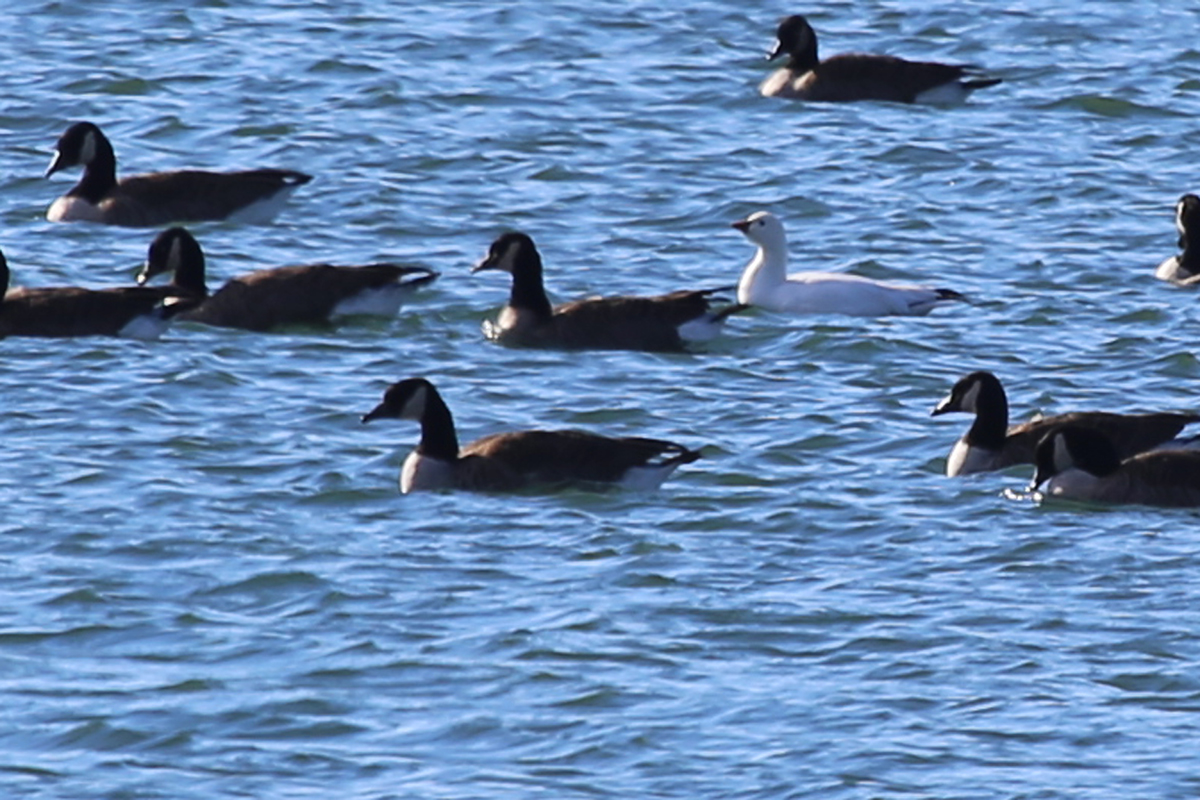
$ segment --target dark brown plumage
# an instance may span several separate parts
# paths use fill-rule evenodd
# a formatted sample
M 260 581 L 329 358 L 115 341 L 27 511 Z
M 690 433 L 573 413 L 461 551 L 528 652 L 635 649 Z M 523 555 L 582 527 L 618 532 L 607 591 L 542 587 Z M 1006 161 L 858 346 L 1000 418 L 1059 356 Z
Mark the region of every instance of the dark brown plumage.
M 1 336 L 69 337 L 98 335 L 154 338 L 160 335 L 174 316 L 198 302 L 199 298 L 177 288 L 123 287 L 96 289 L 73 287 L 25 288 L 8 291 L 10 272 L 5 257 L 0 253 L 0 331 Z
M 1043 486 L 1046 496 L 1067 499 L 1122 504 L 1139 504 L 1168 507 L 1200 507 L 1200 452 L 1180 449 L 1155 450 L 1121 458 L 1113 441 L 1096 429 L 1076 424 L 1055 426 L 1040 439 L 1035 452 L 1036 471 L 1030 487 L 1031 491 Z
M 637 488 L 656 488 L 677 466 L 697 460 L 701 454 L 673 442 L 639 437 L 610 437 L 574 430 L 555 431 L 533 430 L 489 435 L 460 448 L 451 413 L 434 386 L 424 378 L 411 378 L 392 385 L 379 405 L 361 418 L 364 423 L 381 418 L 398 418 L 419 421 L 422 435 L 417 448 L 406 458 L 400 478 L 401 491 L 453 488 L 482 491 L 509 491 L 540 483 L 616 483 Z
M 688 340 L 701 341 L 714 337 L 730 315 L 747 307 L 733 304 L 712 311 L 712 299 L 720 293 L 731 291 L 734 287 L 699 290 L 682 290 L 658 296 L 621 296 L 584 299 L 552 307 L 544 289 L 541 258 L 531 238 L 524 233 L 511 232 L 502 235 L 493 242 L 485 259 L 474 268 L 474 272 L 492 269 L 510 273 L 512 280 L 510 299 L 495 322 L 484 323 L 485 336 L 495 341 L 516 346 L 565 349 L 612 349 L 658 351 L 683 351 Z
M 272 218 L 291 191 L 311 180 L 311 176 L 297 171 L 267 168 L 232 172 L 188 170 L 152 173 L 117 180 L 115 155 L 111 144 L 98 127 L 89 121 L 71 125 L 58 140 L 55 157 L 47 171 L 47 177 L 64 168 L 83 165 L 84 172 L 79 182 L 51 205 L 46 217 L 52 221 L 89 221 L 129 227 L 149 227 L 173 223 L 233 219 L 249 222 L 263 222 Z
M 325 264 L 281 267 L 256 271 L 233 279 L 193 309 L 181 315 L 181 319 L 217 326 L 263 331 L 286 325 L 325 324 L 336 314 L 368 313 L 389 315 L 396 313 L 404 299 L 414 290 L 435 280 L 439 274 L 426 268 L 383 263 L 363 266 L 336 266 Z M 148 259 L 138 281 L 144 283 L 159 274 L 172 273 L 173 283 L 205 296 L 205 258 L 199 244 L 186 229 L 176 227 L 160 233 L 151 247 Z
M 808 22 L 802 15 L 792 15 L 781 21 L 777 31 L 777 45 L 767 57 L 772 60 L 786 53 L 790 56 L 788 63 L 765 80 L 759 90 L 765 96 L 820 101 L 845 101 L 878 100 L 901 102 L 959 102 L 973 91 L 1000 83 L 1000 78 L 970 78 L 973 67 L 935 62 L 911 61 L 887 55 L 853 54 L 836 55 L 821 62 L 818 57 L 817 36 Z
M 1122 459 L 1159 446 L 1174 439 L 1186 426 L 1200 421 L 1200 414 L 1168 412 L 1130 414 L 1096 411 L 1073 412 L 1041 418 L 1010 426 L 1007 398 L 1001 382 L 990 372 L 976 371 L 957 381 L 950 393 L 932 412 L 934 416 L 954 412 L 975 413 L 975 422 L 954 447 L 947 462 L 947 474 L 952 477 L 962 474 L 1003 469 L 1016 464 L 1034 463 L 1035 450 L 1040 440 L 1052 429 L 1065 424 L 1082 425 L 1098 431 L 1110 440 Z

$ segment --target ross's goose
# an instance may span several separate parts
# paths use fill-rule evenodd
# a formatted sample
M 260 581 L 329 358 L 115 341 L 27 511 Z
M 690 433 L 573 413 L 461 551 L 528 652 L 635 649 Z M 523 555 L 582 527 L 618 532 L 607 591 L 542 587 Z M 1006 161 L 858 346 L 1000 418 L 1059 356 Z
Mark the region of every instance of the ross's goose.
M 964 296 L 953 290 L 915 285 L 882 282 L 851 274 L 819 271 L 787 273 L 788 257 L 786 236 L 781 222 L 769 212 L 760 211 L 732 224 L 759 248 L 744 270 L 737 286 L 738 303 L 791 314 L 838 314 L 858 316 L 925 315 L 942 302 L 966 300 Z

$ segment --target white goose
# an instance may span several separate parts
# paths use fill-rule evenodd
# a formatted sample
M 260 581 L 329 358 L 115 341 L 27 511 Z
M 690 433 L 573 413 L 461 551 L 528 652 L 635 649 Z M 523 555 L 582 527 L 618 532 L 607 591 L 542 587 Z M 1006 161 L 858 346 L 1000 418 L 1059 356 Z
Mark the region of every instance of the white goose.
M 758 246 L 757 252 L 744 269 L 737 288 L 737 300 L 741 304 L 758 306 L 773 311 L 796 314 L 840 314 L 858 316 L 906 315 L 914 316 L 925 315 L 940 303 L 948 301 L 966 301 L 965 297 L 956 291 L 910 284 L 886 283 L 851 274 L 808 270 L 787 275 L 787 240 L 781 221 L 769 212 L 759 211 L 732 225 Z

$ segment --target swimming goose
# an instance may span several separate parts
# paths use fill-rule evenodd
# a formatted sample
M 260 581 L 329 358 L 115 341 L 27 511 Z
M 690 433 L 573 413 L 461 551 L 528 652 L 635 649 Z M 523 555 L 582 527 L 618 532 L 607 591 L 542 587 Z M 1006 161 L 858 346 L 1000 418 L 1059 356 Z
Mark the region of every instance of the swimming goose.
M 1015 464 L 1034 463 L 1036 445 L 1050 430 L 1065 424 L 1083 425 L 1098 430 L 1112 441 L 1121 459 L 1167 444 L 1187 426 L 1200 420 L 1199 414 L 1163 412 L 1140 414 L 1125 414 L 1106 412 L 1073 412 L 1036 419 L 1009 427 L 1006 393 L 998 378 L 990 372 L 978 371 L 969 374 L 957 381 L 949 394 L 933 409 L 932 416 L 955 412 L 973 413 L 977 416 L 971 427 L 953 446 L 946 463 L 947 477 L 1004 469 Z
M 703 290 L 682 290 L 659 296 L 622 296 L 584 299 L 552 307 L 544 289 L 541 257 L 531 238 L 524 233 L 510 232 L 502 235 L 493 242 L 486 257 L 471 271 L 500 270 L 513 276 L 510 299 L 496 321 L 486 321 L 483 326 L 485 336 L 491 340 L 517 346 L 571 349 L 616 349 L 654 351 L 682 351 L 687 341 L 706 341 L 716 336 L 729 316 L 745 307 L 731 304 L 713 311 L 709 306 L 715 294 L 729 291 L 732 287 Z
M 767 78 L 760 86 L 762 96 L 821 101 L 883 100 L 910 103 L 961 103 L 972 91 L 1001 83 L 997 78 L 971 78 L 972 66 L 930 62 L 917 62 L 884 55 L 844 54 L 819 61 L 816 33 L 801 14 L 783 18 L 777 30 L 777 42 L 767 59 L 773 60 L 786 53 L 790 56 L 787 64 Z
M 1200 228 L 1200 198 L 1193 194 L 1184 194 L 1176 204 L 1175 223 L 1179 235 L 1178 246 L 1182 249 L 1182 253 L 1170 257 L 1160 264 L 1154 275 L 1159 279 L 1182 284 L 1191 284 L 1200 283 Z
M 1044 486 L 1042 493 L 1046 496 L 1073 500 L 1172 507 L 1200 507 L 1200 453 L 1193 450 L 1162 450 L 1140 453 L 1122 459 L 1113 443 L 1101 432 L 1080 425 L 1064 425 L 1051 430 L 1038 443 L 1035 456 L 1036 471 L 1029 488 L 1031 492 Z
M 609 483 L 632 489 L 656 489 L 678 466 L 698 460 L 701 454 L 673 442 L 637 437 L 615 438 L 574 430 L 551 431 L 535 430 L 494 434 L 480 438 L 460 449 L 451 413 L 434 386 L 425 378 L 410 378 L 391 385 L 378 406 L 362 417 L 363 424 L 382 417 L 419 421 L 422 433 L 418 446 L 405 458 L 400 479 L 401 492 L 451 488 L 480 491 L 511 491 L 536 483 Z
M 174 316 L 197 303 L 200 299 L 174 287 L 160 289 L 141 287 L 122 287 L 96 290 L 74 287 L 26 288 L 9 290 L 10 271 L 4 256 L 0 255 L 0 336 L 66 337 L 100 335 L 144 339 L 157 339 L 165 330 Z
M 72 189 L 52 203 L 46 214 L 49 221 L 86 221 L 130 227 L 149 227 L 172 223 L 223 220 L 258 223 L 269 221 L 276 215 L 291 192 L 311 180 L 311 176 L 300 172 L 278 169 L 260 169 L 236 172 L 213 172 L 192 170 L 151 173 L 117 180 L 115 155 L 111 144 L 96 124 L 80 121 L 70 126 L 58 140 L 55 155 L 45 177 L 68 167 L 83 165 L 83 176 Z
M 288 324 L 322 324 L 337 316 L 360 314 L 393 316 L 416 289 L 435 280 L 439 273 L 426 268 L 380 263 L 363 266 L 335 266 L 323 264 L 264 269 L 232 279 L 196 307 L 180 315 L 180 319 L 217 326 L 262 331 Z M 174 227 L 160 233 L 151 245 L 147 261 L 137 279 L 141 285 L 158 274 L 173 273 L 173 284 L 203 297 L 207 295 L 205 284 L 205 258 L 199 244 L 185 228 Z
M 904 315 L 925 315 L 940 303 L 948 301 L 966 301 L 965 297 L 956 291 L 908 284 L 885 283 L 852 274 L 814 271 L 787 274 L 788 254 L 786 236 L 781 222 L 769 212 L 759 211 L 732 225 L 758 246 L 757 252 L 745 268 L 737 286 L 737 301 L 742 304 L 757 306 L 774 311 L 797 314 L 839 314 L 859 316 Z

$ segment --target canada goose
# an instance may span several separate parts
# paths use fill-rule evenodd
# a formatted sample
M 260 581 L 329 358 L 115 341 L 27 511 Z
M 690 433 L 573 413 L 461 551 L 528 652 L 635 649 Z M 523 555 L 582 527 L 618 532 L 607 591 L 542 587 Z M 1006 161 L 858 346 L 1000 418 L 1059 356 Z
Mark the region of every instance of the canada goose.
M 1175 212 L 1175 223 L 1179 234 L 1178 245 L 1183 252 L 1168 258 L 1160 264 L 1154 275 L 1159 279 L 1182 284 L 1191 284 L 1200 283 L 1200 228 L 1200 198 L 1193 194 L 1185 194 L 1177 202 Z
M 773 73 L 759 86 L 762 96 L 819 101 L 883 100 L 910 103 L 961 103 L 972 91 L 1001 83 L 997 78 L 971 78 L 972 66 L 930 62 L 917 62 L 884 55 L 842 54 L 820 61 L 816 34 L 806 19 L 799 14 L 783 18 L 777 30 L 777 42 L 767 59 L 773 60 L 786 53 L 790 56 L 786 66 Z
M 319 324 L 328 322 L 332 317 L 355 314 L 395 315 L 403 302 L 418 288 L 435 280 L 439 273 L 426 268 L 381 263 L 364 266 L 335 266 L 324 264 L 264 269 L 232 279 L 196 307 L 180 315 L 180 319 L 218 326 L 263 331 L 285 324 Z M 151 245 L 147 261 L 137 279 L 143 285 L 157 274 L 172 273 L 174 285 L 205 297 L 205 258 L 199 244 L 185 228 L 174 227 L 160 233 Z
M 49 221 L 86 221 L 130 227 L 149 227 L 172 223 L 223 220 L 259 223 L 268 221 L 276 215 L 291 192 L 312 179 L 310 175 L 290 170 L 263 169 L 235 172 L 213 172 L 192 170 L 151 173 L 117 180 L 115 155 L 111 144 L 99 128 L 91 122 L 78 122 L 70 126 L 58 140 L 55 155 L 46 173 L 46 178 L 64 168 L 83 165 L 83 176 L 71 190 L 53 202 L 46 214 Z
M 361 418 L 363 423 L 382 418 L 410 419 L 421 423 L 421 437 L 418 446 L 404 460 L 399 485 L 402 492 L 450 488 L 480 491 L 511 491 L 536 483 L 610 483 L 631 489 L 655 489 L 680 465 L 696 461 L 702 454 L 671 442 L 638 437 L 615 438 L 574 430 L 552 431 L 534 430 L 493 434 L 477 440 L 460 449 L 451 413 L 434 386 L 425 378 L 410 378 L 394 384 L 385 392 L 382 403 Z
M 1035 453 L 1036 471 L 1029 488 L 1033 492 L 1044 485 L 1043 495 L 1073 500 L 1175 507 L 1200 506 L 1200 453 L 1193 450 L 1159 450 L 1140 453 L 1122 459 L 1112 441 L 1100 431 L 1080 425 L 1064 425 L 1051 429 L 1038 443 Z
M 26 288 L 9 290 L 10 271 L 4 256 L 0 255 L 0 336 L 66 337 L 100 335 L 153 340 L 163 333 L 174 316 L 198 302 L 199 298 L 173 287 L 158 289 L 142 287 L 122 287 L 96 290 L 74 287 Z
M 486 257 L 471 271 L 500 270 L 513 276 L 509 301 L 495 322 L 488 321 L 483 324 L 484 336 L 497 342 L 519 346 L 570 349 L 614 349 L 656 351 L 681 351 L 687 341 L 706 341 L 716 336 L 728 317 L 745 307 L 732 305 L 713 311 L 710 306 L 713 296 L 732 287 L 703 290 L 682 290 L 659 296 L 621 296 L 584 299 L 552 307 L 545 292 L 541 259 L 533 240 L 524 233 L 508 232 L 493 241 Z
M 1200 420 L 1200 415 L 1166 412 L 1139 414 L 1125 414 L 1105 412 L 1074 412 L 1036 419 L 1009 427 L 1007 396 L 998 378 L 990 372 L 977 370 L 956 381 L 949 395 L 932 410 L 932 416 L 955 412 L 975 413 L 976 417 L 971 427 L 954 445 L 947 459 L 946 472 L 947 477 L 1004 469 L 1015 464 L 1033 463 L 1036 446 L 1049 430 L 1065 424 L 1083 425 L 1098 430 L 1112 441 L 1121 459 L 1164 445 L 1173 439 L 1187 426 Z
M 788 250 L 786 236 L 781 222 L 769 212 L 760 211 L 732 224 L 759 248 L 744 270 L 737 286 L 737 299 L 739 303 L 792 314 L 837 314 L 861 316 L 905 315 L 916 316 L 925 315 L 940 303 L 948 301 L 966 301 L 965 297 L 956 291 L 909 284 L 886 283 L 846 273 L 809 271 L 787 274 Z

